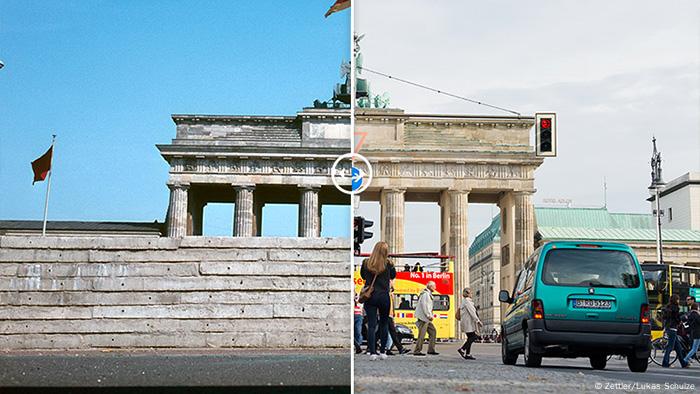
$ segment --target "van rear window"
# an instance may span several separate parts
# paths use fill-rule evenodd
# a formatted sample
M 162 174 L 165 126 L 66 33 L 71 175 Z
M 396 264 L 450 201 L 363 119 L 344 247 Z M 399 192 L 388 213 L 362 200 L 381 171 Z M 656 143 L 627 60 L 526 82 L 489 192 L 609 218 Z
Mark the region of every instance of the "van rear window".
M 542 280 L 545 284 L 552 285 L 590 287 L 635 288 L 640 285 L 640 279 L 633 258 L 629 253 L 621 251 L 586 249 L 552 249 L 547 253 L 542 272 Z

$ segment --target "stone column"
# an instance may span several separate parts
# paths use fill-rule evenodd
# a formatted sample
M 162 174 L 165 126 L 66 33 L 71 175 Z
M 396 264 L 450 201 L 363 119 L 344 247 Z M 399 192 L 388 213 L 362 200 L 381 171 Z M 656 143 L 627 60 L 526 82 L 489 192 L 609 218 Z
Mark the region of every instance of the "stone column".
M 236 195 L 234 215 L 234 222 L 233 226 L 234 232 L 234 236 L 241 237 L 249 237 L 254 236 L 254 214 L 253 210 L 254 206 L 254 200 L 253 196 L 255 185 L 234 185 L 234 189 L 236 190 Z
M 316 186 L 300 186 L 299 218 L 298 233 L 299 237 L 320 237 L 321 218 L 320 217 L 320 208 L 318 194 L 320 187 Z
M 454 268 L 455 272 L 454 291 L 455 296 L 460 295 L 463 288 L 469 286 L 469 256 L 468 233 L 468 200 L 469 192 L 461 190 L 448 190 L 449 204 L 449 211 L 450 215 L 449 224 L 450 237 L 449 242 L 449 255 L 454 256 Z
M 201 198 L 195 198 L 192 191 L 189 192 L 188 213 L 188 235 L 201 236 L 203 235 L 203 212 L 207 202 L 203 202 Z
M 389 253 L 402 253 L 404 250 L 404 237 L 405 189 L 391 188 L 393 189 L 383 189 L 380 197 L 382 226 L 382 240 L 388 243 Z
M 167 237 L 183 237 L 187 235 L 188 213 L 188 195 L 189 183 L 167 183 L 170 190 L 170 198 L 168 211 L 167 230 Z
M 448 190 L 442 190 L 440 194 L 439 204 L 440 208 L 440 254 L 447 255 L 450 253 L 450 198 Z
M 515 207 L 515 217 L 514 264 L 514 270 L 515 276 L 519 272 L 523 264 L 532 253 L 534 248 L 534 209 L 532 201 L 532 191 L 520 191 L 514 193 Z
M 254 195 L 254 230 L 255 228 L 254 236 L 262 236 L 262 232 L 263 210 L 265 203 L 259 200 L 259 196 Z

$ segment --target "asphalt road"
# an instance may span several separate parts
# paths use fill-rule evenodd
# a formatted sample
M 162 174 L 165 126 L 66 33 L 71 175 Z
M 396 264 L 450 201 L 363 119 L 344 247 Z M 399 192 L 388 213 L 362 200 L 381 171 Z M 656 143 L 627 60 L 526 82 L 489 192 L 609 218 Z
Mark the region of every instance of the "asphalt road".
M 360 393 L 386 392 L 391 393 L 444 393 L 453 392 L 496 393 L 590 393 L 611 392 L 698 392 L 700 388 L 700 366 L 696 362 L 688 369 L 682 369 L 676 364 L 668 370 L 651 363 L 646 373 L 631 373 L 625 360 L 611 359 L 605 370 L 593 370 L 590 366 L 588 359 L 573 359 L 545 358 L 540 368 L 525 368 L 521 355 L 516 366 L 503 365 L 500 356 L 500 344 L 474 344 L 472 351 L 477 361 L 463 360 L 455 350 L 462 344 L 450 343 L 437 345 L 440 355 L 420 357 L 408 355 L 391 357 L 383 361 L 370 361 L 367 355 L 355 355 L 355 392 Z
M 270 391 L 274 388 L 304 388 L 305 392 L 323 392 L 333 388 L 335 392 L 348 392 L 351 384 L 349 351 L 285 350 L 260 352 L 236 350 L 207 350 L 194 351 L 144 351 L 24 352 L 0 353 L 0 392 L 5 392 L 7 388 L 32 387 L 168 387 L 219 387 L 234 386 L 263 389 L 258 391 Z

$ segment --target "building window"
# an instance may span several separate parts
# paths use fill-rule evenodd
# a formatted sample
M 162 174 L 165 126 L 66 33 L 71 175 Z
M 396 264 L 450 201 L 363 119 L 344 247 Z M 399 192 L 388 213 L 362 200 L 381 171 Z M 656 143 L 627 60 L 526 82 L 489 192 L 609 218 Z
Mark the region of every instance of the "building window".
M 669 215 L 668 219 L 670 223 L 672 221 L 673 217 L 672 212 L 672 208 L 670 207 L 668 209 Z

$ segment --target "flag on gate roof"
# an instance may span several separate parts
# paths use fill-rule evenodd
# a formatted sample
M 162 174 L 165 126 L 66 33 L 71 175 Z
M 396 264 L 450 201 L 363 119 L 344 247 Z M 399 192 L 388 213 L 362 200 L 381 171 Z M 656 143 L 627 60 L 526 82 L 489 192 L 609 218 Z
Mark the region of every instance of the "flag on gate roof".
M 53 144 L 43 155 L 32 162 L 31 163 L 34 174 L 34 179 L 32 184 L 38 181 L 42 181 L 46 179 L 48 173 L 51 169 L 52 160 Z
M 349 8 L 351 4 L 351 0 L 336 0 L 334 4 L 330 7 L 328 11 L 326 12 L 325 17 L 327 17 L 336 12 Z

